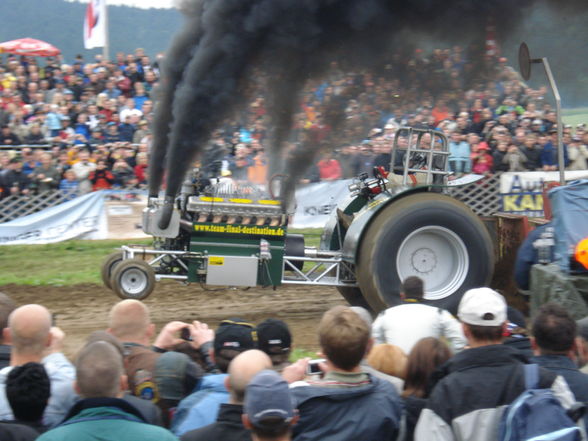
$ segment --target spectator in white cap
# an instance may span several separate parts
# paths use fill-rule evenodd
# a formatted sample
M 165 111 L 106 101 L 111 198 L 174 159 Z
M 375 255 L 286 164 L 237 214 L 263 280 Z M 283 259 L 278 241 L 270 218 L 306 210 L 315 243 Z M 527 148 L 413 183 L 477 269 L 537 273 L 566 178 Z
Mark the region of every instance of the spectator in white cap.
M 264 370 L 256 375 L 247 386 L 245 395 L 244 410 L 242 417 L 244 426 L 251 430 L 253 441 L 291 441 L 291 428 L 298 420 L 297 411 L 294 409 L 288 383 L 277 373 L 271 370 Z
M 494 290 L 484 287 L 469 290 L 464 294 L 457 312 L 470 348 L 457 354 L 437 371 L 439 380 L 435 385 L 417 424 L 414 439 L 418 441 L 452 440 L 473 441 L 488 441 L 497 439 L 500 418 L 506 406 L 512 403 L 525 389 L 524 365 L 529 363 L 527 357 L 519 351 L 501 343 L 507 326 L 507 305 L 503 297 Z M 563 377 L 539 367 L 538 388 L 551 388 L 554 394 L 565 408 L 569 408 L 575 401 Z

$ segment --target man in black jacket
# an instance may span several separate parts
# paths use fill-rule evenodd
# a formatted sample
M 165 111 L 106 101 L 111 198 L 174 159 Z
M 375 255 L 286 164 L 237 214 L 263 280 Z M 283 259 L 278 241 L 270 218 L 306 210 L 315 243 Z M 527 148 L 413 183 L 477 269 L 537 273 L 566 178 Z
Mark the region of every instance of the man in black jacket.
M 297 422 L 298 417 L 292 403 L 292 399 L 287 382 L 277 373 L 271 370 L 267 370 L 259 373 L 253 378 L 247 387 L 244 406 L 243 422 L 245 426 L 251 430 L 253 441 L 291 441 L 291 428 Z
M 524 143 L 521 150 L 527 159 L 527 161 L 525 165 L 528 170 L 533 171 L 541 169 L 541 162 L 540 160 L 542 147 L 537 143 L 537 137 L 534 133 L 530 133 L 525 136 Z
M 462 324 L 470 348 L 457 354 L 442 367 L 441 378 L 434 387 L 416 426 L 415 441 L 451 441 L 455 440 L 472 441 L 488 441 L 497 439 L 499 422 L 505 407 L 512 403 L 525 389 L 524 366 L 529 360 L 519 351 L 501 343 L 506 329 L 507 307 L 505 300 L 501 295 L 489 288 L 476 288 L 465 292 L 458 309 L 458 316 Z M 565 408 L 569 408 L 575 401 L 564 379 L 552 372 L 540 368 L 539 377 L 539 388 L 550 388 Z
M 264 370 L 272 368 L 272 362 L 268 355 L 259 350 L 254 349 L 243 352 L 233 359 L 229 366 L 229 374 L 224 383 L 230 394 L 230 400 L 228 404 L 221 404 L 216 422 L 207 426 L 187 432 L 181 437 L 181 441 L 251 441 L 251 436 L 249 430 L 245 428 L 242 421 L 243 405 L 246 387 L 254 376 Z

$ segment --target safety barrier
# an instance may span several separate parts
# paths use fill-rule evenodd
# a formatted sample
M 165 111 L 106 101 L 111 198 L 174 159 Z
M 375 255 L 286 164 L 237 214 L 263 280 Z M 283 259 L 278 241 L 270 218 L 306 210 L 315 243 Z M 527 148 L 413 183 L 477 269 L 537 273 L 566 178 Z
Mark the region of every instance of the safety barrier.
M 55 206 L 74 198 L 79 194 L 70 192 L 66 193 L 59 190 L 50 190 L 36 195 L 16 196 L 8 196 L 0 201 L 0 223 L 2 223 L 35 213 L 44 209 Z
M 477 214 L 484 217 L 492 215 L 502 210 L 500 195 L 499 197 L 500 187 L 500 177 L 502 173 L 498 173 L 485 177 L 484 179 L 474 184 L 460 187 L 453 187 L 449 190 L 449 194 L 453 197 L 461 201 L 467 205 Z
M 499 193 L 499 187 L 500 175 L 496 174 L 488 177 L 478 183 L 463 187 L 450 188 L 449 193 L 451 196 L 463 202 L 471 208 L 477 214 L 484 217 L 492 215 L 501 210 L 501 203 Z M 36 195 L 10 197 L 0 200 L 0 223 L 5 222 L 40 211 L 40 210 L 54 206 L 71 199 L 77 195 L 70 193 L 64 193 L 59 190 L 52 190 Z

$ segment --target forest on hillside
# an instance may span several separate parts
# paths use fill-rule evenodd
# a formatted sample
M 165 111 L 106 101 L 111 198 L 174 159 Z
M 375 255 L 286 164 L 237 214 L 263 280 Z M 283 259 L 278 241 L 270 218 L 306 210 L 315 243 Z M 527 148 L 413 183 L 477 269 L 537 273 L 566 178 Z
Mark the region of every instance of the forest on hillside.
M 521 41 L 526 41 L 530 47 L 532 57 L 548 57 L 561 92 L 564 107 L 588 106 L 588 29 L 586 25 L 588 17 L 588 8 L 573 15 L 557 16 L 555 12 L 538 6 L 529 10 L 523 22 L 507 36 L 498 35 L 497 39 L 503 54 L 509 58 L 509 64 L 518 69 L 517 60 L 518 47 Z M 61 49 L 65 60 L 71 62 L 76 54 L 83 54 L 86 59 L 91 59 L 93 54 L 100 53 L 100 49 L 84 50 L 82 37 L 84 16 L 86 4 L 61 0 L 0 0 L 0 42 L 25 37 L 37 38 L 50 42 Z M 152 58 L 156 53 L 165 50 L 174 34 L 182 24 L 182 15 L 176 9 L 141 9 L 122 6 L 109 6 L 110 38 L 110 53 L 112 57 L 117 51 L 131 52 L 138 47 L 143 47 Z M 535 65 L 530 83 L 533 87 L 548 83 L 541 66 Z M 438 40 L 432 41 L 425 36 L 418 37 L 424 41 L 418 43 L 431 48 L 446 45 Z M 456 43 L 466 46 L 470 42 L 465 41 Z
M 62 0 L 0 0 L 0 42 L 25 37 L 37 38 L 49 42 L 62 50 L 65 60 L 71 62 L 77 54 L 83 54 L 86 59 L 90 59 L 95 53 L 101 53 L 101 49 L 85 50 L 83 44 L 83 20 L 87 4 Z M 123 6 L 109 6 L 109 23 L 110 55 L 114 54 L 118 51 L 131 52 L 138 47 L 144 47 L 147 54 L 153 55 L 166 49 L 173 35 L 182 25 L 182 15 L 176 9 L 142 9 Z

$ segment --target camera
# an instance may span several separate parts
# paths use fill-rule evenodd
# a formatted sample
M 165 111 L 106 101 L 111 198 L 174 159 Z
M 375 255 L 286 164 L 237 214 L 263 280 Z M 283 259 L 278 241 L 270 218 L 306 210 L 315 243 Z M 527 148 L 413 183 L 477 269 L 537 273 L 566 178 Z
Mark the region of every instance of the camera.
M 192 339 L 189 328 L 185 327 L 187 328 L 182 328 L 180 336 L 181 339 L 187 341 L 192 341 Z
M 323 373 L 319 366 L 319 363 L 324 363 L 326 359 L 313 359 L 315 360 L 310 360 L 307 366 L 306 373 L 306 375 L 319 375 Z

